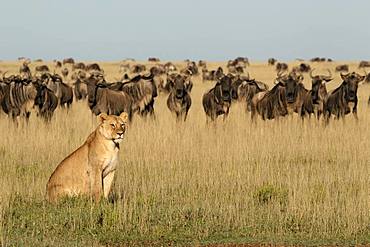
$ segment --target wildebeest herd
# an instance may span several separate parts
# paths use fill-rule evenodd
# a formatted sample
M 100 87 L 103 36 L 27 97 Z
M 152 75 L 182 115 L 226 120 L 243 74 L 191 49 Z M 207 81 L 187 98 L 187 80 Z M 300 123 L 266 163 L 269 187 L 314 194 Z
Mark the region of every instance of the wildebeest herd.
M 364 74 L 349 71 L 348 65 L 340 65 L 335 68 L 335 72 L 340 72 L 342 82 L 339 87 L 328 93 L 325 84 L 333 80 L 332 73 L 328 68 L 327 73 L 318 74 L 309 64 L 303 62 L 289 70 L 288 65 L 271 58 L 266 62 L 270 66 L 275 66 L 276 74 L 275 84 L 270 90 L 264 82 L 253 79 L 246 70 L 249 65 L 249 59 L 241 56 L 227 62 L 227 74 L 221 66 L 214 70 L 208 70 L 206 61 L 201 60 L 197 62 L 185 60 L 186 66 L 181 69 L 171 62 L 162 63 L 156 58 L 148 58 L 149 65 L 137 63 L 123 63 L 118 67 L 122 77 L 112 82 L 107 81 L 104 72 L 99 64 L 95 63 L 87 64 L 80 62 L 75 62 L 73 58 L 67 58 L 62 61 L 54 61 L 54 68 L 50 69 L 47 65 L 38 65 L 31 72 L 29 60 L 22 60 L 18 74 L 9 74 L 5 71 L 0 79 L 0 97 L 1 109 L 16 122 L 18 117 L 23 117 L 28 121 L 32 109 L 36 109 L 37 115 L 47 122 L 51 120 L 54 112 L 57 107 L 68 109 L 74 101 L 86 100 L 91 112 L 96 115 L 103 113 L 118 115 L 126 111 L 131 122 L 135 115 L 155 118 L 155 101 L 159 94 L 167 95 L 167 107 L 176 117 L 177 121 L 186 121 L 189 109 L 192 105 L 191 93 L 193 86 L 193 77 L 200 76 L 204 82 L 214 82 L 214 87 L 204 93 L 202 100 L 203 108 L 208 122 L 213 121 L 222 114 L 225 120 L 230 112 L 230 106 L 236 102 L 244 102 L 245 112 L 249 112 L 253 121 L 259 115 L 263 120 L 280 118 L 296 113 L 303 119 L 307 116 L 315 115 L 318 120 L 322 117 L 328 122 L 332 114 L 338 119 L 352 112 L 357 120 L 357 106 L 358 102 L 357 91 L 358 85 L 363 82 L 370 82 L 370 77 L 364 69 L 370 66 L 370 62 L 361 61 L 358 67 L 364 70 Z M 310 76 L 312 83 L 311 89 L 306 89 L 303 84 L 304 76 Z M 331 62 L 331 59 L 315 58 L 310 62 Z

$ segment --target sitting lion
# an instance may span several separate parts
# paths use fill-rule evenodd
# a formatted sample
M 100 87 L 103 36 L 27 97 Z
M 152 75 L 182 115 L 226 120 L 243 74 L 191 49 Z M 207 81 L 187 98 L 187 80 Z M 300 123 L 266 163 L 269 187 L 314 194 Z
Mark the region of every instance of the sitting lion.
M 128 117 L 127 113 L 123 112 L 120 116 L 108 115 L 103 113 L 98 116 L 99 121 L 99 125 L 95 131 L 90 134 L 85 143 L 63 160 L 56 168 L 49 179 L 46 190 L 48 200 L 52 202 L 63 196 L 86 195 L 91 196 L 98 202 L 103 194 L 106 199 L 110 192 L 113 181 L 118 159 L 119 145 L 123 138 L 126 129 L 126 125 Z

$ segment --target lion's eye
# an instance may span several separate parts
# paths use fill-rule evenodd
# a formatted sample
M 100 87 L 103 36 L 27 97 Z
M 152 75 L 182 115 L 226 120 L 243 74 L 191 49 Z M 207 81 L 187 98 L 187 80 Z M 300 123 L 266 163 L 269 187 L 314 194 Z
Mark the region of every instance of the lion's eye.
M 115 128 L 115 124 L 110 124 L 112 128 Z
M 121 126 L 122 128 L 125 127 L 125 124 L 122 123 Z

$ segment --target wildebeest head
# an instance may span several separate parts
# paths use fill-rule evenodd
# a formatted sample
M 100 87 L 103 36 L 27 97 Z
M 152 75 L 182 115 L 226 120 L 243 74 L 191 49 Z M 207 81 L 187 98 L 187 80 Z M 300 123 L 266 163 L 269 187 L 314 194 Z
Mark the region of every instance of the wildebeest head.
M 362 75 L 355 73 L 357 72 L 351 72 L 353 73 L 343 74 L 341 72 L 341 77 L 343 80 L 344 90 L 345 94 L 344 96 L 346 100 L 350 102 L 355 100 L 357 96 L 357 91 L 359 83 L 365 79 L 365 76 L 360 76 Z
M 277 81 L 283 84 L 285 88 L 285 94 L 287 102 L 288 103 L 293 103 L 296 101 L 298 89 L 298 84 L 302 82 L 303 80 L 303 76 L 300 74 L 298 74 L 293 72 L 283 76 L 279 75 L 278 76 Z
M 178 74 L 172 82 L 171 80 L 172 85 L 172 89 L 174 93 L 176 98 L 178 99 L 182 99 L 187 92 L 187 90 L 185 84 L 185 78 L 183 76 L 179 75 Z
M 329 74 L 330 75 L 324 76 L 326 75 L 313 75 L 313 71 L 315 70 L 313 70 L 310 72 L 310 76 L 312 80 L 312 86 L 311 93 L 312 103 L 315 104 L 319 104 L 319 100 L 321 99 L 327 94 L 326 85 L 325 83 L 327 83 L 333 80 L 330 70 L 328 70 Z
M 215 87 L 215 94 L 216 98 L 220 101 L 229 102 L 229 103 L 231 102 L 232 92 L 232 82 L 231 78 L 227 76 L 223 76 L 217 83 Z

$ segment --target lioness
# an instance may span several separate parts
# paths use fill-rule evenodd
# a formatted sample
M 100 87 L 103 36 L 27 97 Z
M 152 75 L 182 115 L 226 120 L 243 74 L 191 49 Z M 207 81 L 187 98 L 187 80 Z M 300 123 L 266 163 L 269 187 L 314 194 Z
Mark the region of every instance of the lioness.
M 99 121 L 99 125 L 95 131 L 90 134 L 85 143 L 63 160 L 56 168 L 49 179 L 46 190 L 47 194 L 47 199 L 52 202 L 63 196 L 89 195 L 98 202 L 103 194 L 106 199 L 111 189 L 118 159 L 119 145 L 123 138 L 126 129 L 126 125 L 128 117 L 127 113 L 123 112 L 120 116 L 108 115 L 103 113 L 98 116 Z

